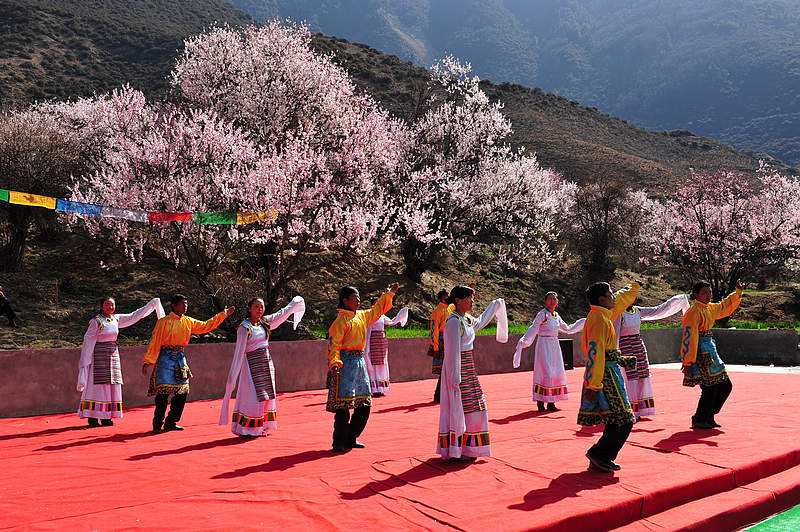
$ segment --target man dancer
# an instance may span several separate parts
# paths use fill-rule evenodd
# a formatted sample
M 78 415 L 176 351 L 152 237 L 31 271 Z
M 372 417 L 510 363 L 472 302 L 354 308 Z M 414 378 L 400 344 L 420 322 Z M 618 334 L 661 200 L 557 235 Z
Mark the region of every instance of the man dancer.
M 205 334 L 215 329 L 229 316 L 235 311 L 234 307 L 228 308 L 206 321 L 200 321 L 185 315 L 188 308 L 188 301 L 185 295 L 175 294 L 171 300 L 172 313 L 157 321 L 149 346 L 144 356 L 142 372 L 145 377 L 152 368 L 148 396 L 155 396 L 155 408 L 153 420 L 153 432 L 184 430 L 178 425 L 189 391 L 189 379 L 191 375 L 185 356 L 185 348 L 189 343 L 192 334 Z M 165 422 L 165 415 L 170 395 L 173 395 L 170 405 L 170 410 Z
M 447 290 L 442 289 L 437 294 L 438 303 L 430 315 L 429 327 L 430 333 L 430 343 L 428 352 L 428 356 L 432 357 L 432 374 L 439 376 L 433 399 L 434 403 L 440 403 L 441 372 L 444 356 L 444 339 L 443 341 L 444 328 L 447 320 L 454 309 L 454 305 L 448 305 L 447 300 L 449 294 Z

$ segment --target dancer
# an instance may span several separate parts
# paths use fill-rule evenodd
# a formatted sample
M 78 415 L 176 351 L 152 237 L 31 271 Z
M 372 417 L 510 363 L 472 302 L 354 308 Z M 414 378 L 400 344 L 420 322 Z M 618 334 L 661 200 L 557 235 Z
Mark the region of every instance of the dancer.
M 111 296 L 101 300 L 101 313 L 90 320 L 81 348 L 77 386 L 77 391 L 81 392 L 80 404 L 77 413 L 79 417 L 88 419 L 88 424 L 92 427 L 113 425 L 113 419 L 123 417 L 122 385 L 123 381 L 117 341 L 119 330 L 133 325 L 155 311 L 158 319 L 165 317 L 160 298 L 153 298 L 144 306 L 129 314 L 116 314 L 115 300 Z
M 237 396 L 231 423 L 231 431 L 235 434 L 244 437 L 266 436 L 268 430 L 277 430 L 277 415 L 275 371 L 268 344 L 271 331 L 276 329 L 290 317 L 294 315 L 293 326 L 295 330 L 305 312 L 305 300 L 300 296 L 296 296 L 285 307 L 274 313 L 264 317 L 265 304 L 263 299 L 255 298 L 248 303 L 248 316 L 237 329 L 237 339 L 223 399 L 219 421 L 219 425 L 225 425 L 229 420 L 229 401 L 238 381 Z
M 456 286 L 452 290 L 447 302 L 456 307 L 446 323 L 444 333 L 444 349 L 445 353 L 441 376 L 442 381 L 438 436 L 436 452 L 444 458 L 474 460 L 480 456 L 491 456 L 491 451 L 486 400 L 476 373 L 473 350 L 476 332 L 484 328 L 495 318 L 497 322 L 496 340 L 504 344 L 508 338 L 508 326 L 505 302 L 502 298 L 493 300 L 479 318 L 475 318 L 467 313 L 473 308 L 475 290 L 466 286 Z
M 447 303 L 448 295 L 448 291 L 443 289 L 438 292 L 437 297 L 438 303 L 430 315 L 429 327 L 430 333 L 430 344 L 428 352 L 428 356 L 432 357 L 432 374 L 438 375 L 437 384 L 433 399 L 434 403 L 440 403 L 441 375 L 441 371 L 444 354 L 444 344 L 443 337 L 445 324 L 448 318 L 455 308 Z
M 718 353 L 711 330 L 716 320 L 729 316 L 740 306 L 743 287 L 742 282 L 737 282 L 735 292 L 729 295 L 719 303 L 711 303 L 713 292 L 710 284 L 704 280 L 695 284 L 692 291 L 693 303 L 683 318 L 680 354 L 684 376 L 683 385 L 689 387 L 700 385 L 701 392 L 696 411 L 692 418 L 692 429 L 707 429 L 720 427 L 714 416 L 720 412 L 732 389 L 732 384 L 726 371 L 725 366 Z
M 559 332 L 566 334 L 577 334 L 583 329 L 584 317 L 569 326 L 556 311 L 559 304 L 557 293 L 551 291 L 546 294 L 544 300 L 545 308 L 539 311 L 535 317 L 532 324 L 518 342 L 514 353 L 513 368 L 519 368 L 521 361 L 522 350 L 532 345 L 538 337 L 535 349 L 532 400 L 536 402 L 538 411 L 545 412 L 545 402 L 549 411 L 557 411 L 556 402 L 568 399 L 567 381 L 562 353 L 558 337 Z
M 192 334 L 205 334 L 215 329 L 229 316 L 235 311 L 234 307 L 227 308 L 206 321 L 200 321 L 185 315 L 188 308 L 188 301 L 185 295 L 175 294 L 170 301 L 172 312 L 164 318 L 159 319 L 152 333 L 152 337 L 143 360 L 142 374 L 146 376 L 150 372 L 150 382 L 147 396 L 155 396 L 155 407 L 153 421 L 153 432 L 185 430 L 178 423 L 181 417 L 189 391 L 189 379 L 191 375 L 185 354 L 185 349 L 189 342 Z M 165 415 L 168 402 L 170 402 L 170 409 L 165 421 Z M 171 394 L 172 400 L 168 401 Z
M 631 283 L 630 287 L 613 294 L 608 283 L 601 282 L 592 285 L 585 291 L 590 305 L 590 310 L 585 323 L 581 342 L 583 350 L 587 357 L 578 423 L 585 426 L 605 424 L 602 438 L 585 453 L 591 466 L 603 471 L 610 472 L 621 469 L 614 461 L 629 435 L 633 425 L 634 417 L 626 392 L 620 364 L 631 368 L 635 366 L 636 358 L 621 356 L 617 348 L 617 340 L 612 321 L 635 301 L 640 287 L 638 283 Z
M 663 319 L 679 312 L 685 313 L 689 306 L 688 297 L 684 294 L 678 294 L 658 305 L 653 307 L 646 307 L 632 306 L 618 317 L 614 322 L 615 330 L 619 339 L 619 348 L 622 356 L 633 356 L 637 359 L 635 369 L 625 370 L 626 380 L 626 390 L 637 422 L 642 417 L 655 415 L 654 396 L 649 369 L 649 361 L 646 347 L 640 335 L 641 321 L 654 321 Z
M 365 363 L 369 378 L 373 398 L 382 397 L 389 393 L 390 381 L 388 358 L 388 342 L 385 331 L 385 327 L 399 325 L 404 328 L 408 319 L 409 307 L 403 307 L 393 319 L 383 315 L 367 329 L 365 352 Z
M 361 302 L 358 290 L 351 286 L 344 286 L 340 291 L 336 318 L 329 328 L 328 365 L 327 385 L 328 389 L 327 411 L 334 413 L 334 422 L 332 452 L 344 452 L 354 448 L 362 448 L 366 446 L 357 439 L 363 431 L 368 421 L 372 399 L 370 385 L 364 359 L 367 329 L 392 307 L 393 298 L 399 288 L 399 283 L 394 283 L 388 289 L 373 305 L 370 310 L 358 310 Z M 353 409 L 352 419 L 350 413 Z
M 18 326 L 16 320 L 16 315 L 13 309 L 9 300 L 5 294 L 2 286 L 0 286 L 0 315 L 6 316 L 8 320 L 8 326 L 13 328 Z

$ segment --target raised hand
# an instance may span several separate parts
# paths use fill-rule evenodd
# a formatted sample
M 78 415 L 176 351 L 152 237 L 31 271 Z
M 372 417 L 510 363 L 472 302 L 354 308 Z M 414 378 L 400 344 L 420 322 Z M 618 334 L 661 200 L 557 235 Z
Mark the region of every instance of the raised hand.
M 737 280 L 736 287 L 737 290 L 741 290 L 740 291 L 744 289 L 746 285 L 740 280 Z
M 388 287 L 388 291 L 389 291 L 396 294 L 399 289 L 400 286 L 398 282 L 394 282 Z
M 235 311 L 235 307 L 226 307 L 225 310 L 226 318 L 231 316 Z

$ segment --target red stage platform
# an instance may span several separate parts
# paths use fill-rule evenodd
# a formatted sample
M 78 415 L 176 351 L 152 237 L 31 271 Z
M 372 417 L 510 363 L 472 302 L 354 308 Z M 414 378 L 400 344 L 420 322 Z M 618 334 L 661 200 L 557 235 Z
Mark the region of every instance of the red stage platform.
M 618 460 L 624 469 L 614 475 L 587 471 L 584 453 L 599 434 L 575 424 L 581 369 L 569 372 L 571 397 L 559 412 L 539 414 L 531 409 L 531 373 L 481 376 L 490 412 L 493 456 L 470 465 L 444 463 L 434 454 L 439 408 L 429 402 L 436 381 L 393 384 L 391 396 L 376 400 L 363 440 L 368 448 L 341 455 L 329 454 L 332 416 L 324 411 L 325 391 L 286 393 L 279 398 L 279 430 L 267 437 L 244 441 L 217 424 L 219 400 L 187 404 L 182 433 L 148 434 L 152 408 L 133 409 L 113 427 L 89 429 L 74 414 L 0 420 L 0 527 L 71 530 L 136 528 L 191 529 L 276 528 L 286 530 L 438 529 L 448 527 L 467 530 L 592 529 L 667 530 L 685 528 L 732 530 L 800 502 L 800 435 L 794 415 L 800 395 L 800 377 L 796 374 L 733 372 L 734 391 L 718 421 L 725 426 L 720 430 L 692 431 L 688 423 L 700 390 L 681 387 L 679 370 L 654 369 L 657 417 L 637 424 Z

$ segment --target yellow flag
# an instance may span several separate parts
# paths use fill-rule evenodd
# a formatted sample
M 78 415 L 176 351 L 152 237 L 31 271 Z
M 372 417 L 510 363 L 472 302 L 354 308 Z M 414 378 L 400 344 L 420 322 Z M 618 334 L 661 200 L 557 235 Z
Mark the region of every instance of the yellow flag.
M 9 202 L 13 204 L 41 207 L 54 210 L 56 206 L 56 198 L 21 192 L 14 191 L 10 191 L 9 198 Z
M 237 213 L 237 219 L 236 221 L 237 225 L 242 225 L 260 222 L 264 222 L 273 223 L 277 218 L 277 212 L 274 208 L 267 211 L 257 212 L 244 212 Z

